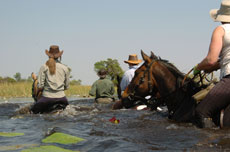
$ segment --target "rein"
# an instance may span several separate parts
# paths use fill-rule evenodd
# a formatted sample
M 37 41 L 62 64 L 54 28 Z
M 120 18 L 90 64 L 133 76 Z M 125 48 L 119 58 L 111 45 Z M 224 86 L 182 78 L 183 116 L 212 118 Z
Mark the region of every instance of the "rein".
M 144 102 L 144 104 L 147 104 L 148 106 L 147 100 L 148 102 L 148 100 L 140 96 L 135 95 L 136 90 L 138 86 L 144 82 L 145 81 L 144 77 L 145 79 L 145 75 L 148 71 L 148 85 L 149 93 L 152 94 L 153 92 L 153 87 L 151 83 L 150 77 L 151 77 L 149 70 L 154 62 L 158 61 L 157 60 L 153 60 L 146 68 L 146 70 L 145 70 L 143 75 L 140 79 L 138 85 L 135 85 L 134 90 L 134 92 L 129 95 L 128 98 L 129 100 L 133 100 L 136 99 L 140 100 Z
M 176 86 L 175 90 L 172 91 L 163 96 L 159 97 L 156 97 L 156 93 L 158 92 L 154 92 L 153 87 L 152 81 L 151 80 L 151 76 L 150 69 L 155 62 L 160 61 L 159 59 L 154 59 L 156 60 L 152 60 L 150 64 L 148 66 L 145 62 L 146 67 L 146 71 L 145 69 L 143 76 L 140 79 L 138 85 L 135 85 L 134 90 L 128 97 L 128 99 L 131 101 L 140 100 L 142 101 L 138 101 L 135 103 L 133 104 L 137 104 L 142 102 L 147 105 L 151 107 L 153 109 L 152 107 L 156 108 L 156 105 L 160 105 L 165 100 L 173 94 L 177 92 L 178 90 L 183 89 L 183 87 L 187 85 L 189 82 L 193 81 L 195 77 L 194 77 L 188 81 L 185 80 L 187 79 L 189 74 L 192 72 L 193 68 L 185 75 L 182 81 L 181 82 L 181 78 L 177 76 L 176 79 Z M 136 91 L 139 85 L 143 83 L 145 81 L 145 77 L 147 73 L 148 75 L 148 88 L 149 92 L 148 93 L 152 96 L 150 99 L 146 99 L 143 97 L 135 95 L 136 93 Z M 202 73 L 200 76 L 201 81 L 205 76 L 205 73 L 202 77 Z M 165 67 L 170 71 L 167 66 Z
M 154 62 L 161 61 L 158 59 L 154 60 L 150 63 L 150 64 L 146 66 L 146 70 L 145 70 L 143 75 L 140 79 L 138 85 L 135 85 L 134 90 L 134 92 L 129 95 L 128 98 L 129 100 L 134 101 L 135 99 L 140 100 L 145 104 L 149 106 L 153 109 L 157 107 L 156 106 L 161 104 L 167 98 L 185 86 L 185 83 L 184 83 L 188 75 L 192 70 L 185 76 L 182 82 L 182 84 L 179 80 L 177 76 L 176 79 L 176 89 L 163 96 L 157 98 L 157 96 L 156 98 L 154 93 L 153 95 L 153 87 L 151 81 L 151 75 L 150 71 L 149 71 Z M 148 74 L 148 85 L 149 93 L 152 97 L 150 99 L 146 99 L 143 97 L 135 95 L 135 94 L 137 87 L 145 81 L 145 76 L 147 72 Z M 136 104 L 140 103 L 138 102 L 138 100 Z

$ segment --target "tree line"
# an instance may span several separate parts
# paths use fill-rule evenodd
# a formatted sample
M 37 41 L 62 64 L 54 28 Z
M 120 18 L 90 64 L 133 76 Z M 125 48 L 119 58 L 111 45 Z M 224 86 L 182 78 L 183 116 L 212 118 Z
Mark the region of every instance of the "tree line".
M 109 59 L 105 60 L 99 61 L 94 64 L 94 71 L 97 73 L 99 70 L 104 69 L 108 71 L 108 78 L 112 80 L 116 86 L 117 84 L 118 86 L 119 81 L 122 77 L 124 73 L 124 72 L 120 66 L 120 65 L 116 59 L 107 58 Z
M 1 77 L 0 75 L 0 83 L 9 83 L 24 82 L 31 82 L 33 81 L 31 76 L 30 75 L 27 79 L 23 79 L 20 72 L 17 72 L 13 77 L 13 78 L 8 76 L 6 77 Z M 81 85 L 82 81 L 80 80 L 81 79 L 77 80 L 74 79 L 70 81 L 70 84 L 73 85 Z
M 104 69 L 108 71 L 108 78 L 113 81 L 115 85 L 118 85 L 119 82 L 117 81 L 123 76 L 124 72 L 120 66 L 120 65 L 116 59 L 114 59 L 108 58 L 107 60 L 103 60 L 99 61 L 94 64 L 94 70 L 97 74 L 99 70 Z M 13 78 L 8 76 L 6 77 L 1 77 L 0 75 L 0 83 L 5 83 L 24 82 L 31 82 L 33 81 L 30 75 L 27 79 L 23 79 L 20 72 L 17 72 L 13 77 Z M 72 85 L 81 85 L 82 81 L 80 79 L 76 80 L 74 79 L 70 81 L 71 86 Z M 69 77 L 72 78 L 72 76 Z M 71 69 L 70 70 L 71 72 Z

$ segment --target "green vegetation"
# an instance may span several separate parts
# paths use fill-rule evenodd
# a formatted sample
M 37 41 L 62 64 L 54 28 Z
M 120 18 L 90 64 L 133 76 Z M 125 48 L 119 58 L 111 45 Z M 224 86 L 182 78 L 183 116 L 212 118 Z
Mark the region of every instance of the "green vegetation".
M 33 82 L 31 77 L 30 75 L 27 79 L 23 79 L 20 72 L 17 72 L 14 76 L 14 78 L 8 77 L 1 77 L 0 75 L 0 98 L 6 99 L 11 98 L 21 98 L 32 97 L 32 86 Z M 109 58 L 105 61 L 100 61 L 95 63 L 94 68 L 95 72 L 97 72 L 101 69 L 103 68 L 107 70 L 109 78 L 117 85 L 117 77 L 122 77 L 123 73 L 124 73 L 119 64 L 117 60 L 114 60 Z M 90 90 L 91 86 L 81 85 L 82 82 L 79 78 L 78 80 L 72 79 L 70 82 L 70 86 L 68 90 L 64 91 L 67 97 L 73 96 L 86 97 L 90 96 L 88 94 Z
M 0 136 L 7 137 L 12 137 L 19 136 L 23 136 L 24 134 L 25 133 L 20 133 L 8 132 L 10 133 L 6 132 L 0 132 Z
M 30 76 L 26 79 L 22 79 L 21 77 L 21 73 L 17 72 L 14 76 L 14 78 L 8 77 L 1 77 L 0 75 L 0 99 L 3 98 L 3 99 L 11 98 L 24 97 L 22 98 L 28 97 L 32 97 L 32 86 L 33 82 L 31 76 Z M 87 97 L 91 86 L 87 86 L 81 85 L 81 81 L 82 82 L 79 78 L 79 80 L 76 80 L 74 79 L 70 81 L 70 85 L 69 89 L 65 91 L 65 93 L 67 97 L 72 96 Z
M 42 140 L 43 144 L 44 143 L 52 144 L 53 143 L 66 145 L 77 144 L 77 143 L 85 140 L 85 139 L 74 136 L 68 134 L 60 133 L 57 132 L 49 136 Z M 63 148 L 51 145 L 45 145 L 47 146 L 33 147 L 20 151 L 23 152 L 80 152 L 78 151 L 74 151 L 67 149 L 63 149 Z
M 66 149 L 64 149 L 60 147 L 50 145 L 48 146 L 33 147 L 25 150 L 20 151 L 23 152 L 80 152 L 78 151 L 74 151 Z
M 113 81 L 116 86 L 117 86 L 118 83 L 117 78 L 118 77 L 122 78 L 121 77 L 123 76 L 124 72 L 120 66 L 120 65 L 116 59 L 114 59 L 108 58 L 107 60 L 96 62 L 94 65 L 94 70 L 96 73 L 101 69 L 106 69 L 108 72 L 108 77 Z
M 32 88 L 32 81 L 23 81 L 19 82 L 8 82 L 0 83 L 0 98 L 8 98 L 25 97 L 33 97 L 31 96 Z M 91 86 L 78 85 L 72 84 L 71 84 L 68 90 L 65 91 L 67 97 L 68 96 L 72 96 L 76 95 L 80 97 L 84 97 L 88 96 L 88 93 L 91 87 Z
M 4 82 L 5 83 L 0 83 L 0 98 L 7 98 L 24 97 L 31 97 L 32 87 L 32 82 Z
M 91 86 L 83 85 L 76 85 L 70 84 L 70 85 L 69 89 L 65 91 L 65 93 L 67 97 L 70 96 L 74 96 L 76 95 L 80 97 L 87 97 L 89 96 L 89 92 L 91 88 Z
M 74 136 L 62 133 L 57 133 L 59 132 L 55 133 L 49 136 L 42 140 L 43 143 L 55 143 L 67 145 L 70 144 L 75 144 L 79 142 L 84 141 L 84 140 L 85 139 Z

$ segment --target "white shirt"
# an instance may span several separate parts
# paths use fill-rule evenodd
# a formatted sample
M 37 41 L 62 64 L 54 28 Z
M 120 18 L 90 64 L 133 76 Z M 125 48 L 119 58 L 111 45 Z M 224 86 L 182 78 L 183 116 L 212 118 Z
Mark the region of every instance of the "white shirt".
M 129 66 L 129 70 L 126 71 L 123 76 L 120 84 L 121 90 L 122 91 L 124 91 L 131 81 L 135 74 L 135 72 L 138 67 L 137 65 L 133 66 Z

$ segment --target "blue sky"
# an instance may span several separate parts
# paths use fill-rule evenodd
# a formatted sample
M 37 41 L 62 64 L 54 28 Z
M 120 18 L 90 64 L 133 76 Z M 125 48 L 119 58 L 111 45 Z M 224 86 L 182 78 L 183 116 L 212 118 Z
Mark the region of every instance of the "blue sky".
M 90 85 L 98 78 L 94 70 L 94 63 L 108 58 L 117 59 L 124 71 L 129 68 L 123 61 L 128 59 L 129 54 L 136 54 L 141 58 L 140 49 L 149 55 L 151 51 L 162 58 L 166 59 L 175 64 L 178 69 L 186 73 L 206 56 L 213 29 L 220 23 L 213 22 L 209 15 L 209 10 L 220 7 L 221 0 L 195 0 L 191 1 L 181 0 L 172 1 L 140 0 L 55 0 L 2 0 L 0 3 L 0 54 L 0 76 L 13 76 L 16 72 L 20 72 L 23 78 L 27 78 L 33 72 L 38 73 L 40 66 L 45 63 L 48 58 L 45 54 L 45 49 L 49 49 L 49 46 L 53 44 L 59 45 L 60 49 L 64 51 L 62 62 L 72 68 L 72 73 L 73 79 L 81 79 L 83 84 Z

